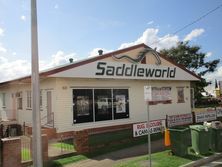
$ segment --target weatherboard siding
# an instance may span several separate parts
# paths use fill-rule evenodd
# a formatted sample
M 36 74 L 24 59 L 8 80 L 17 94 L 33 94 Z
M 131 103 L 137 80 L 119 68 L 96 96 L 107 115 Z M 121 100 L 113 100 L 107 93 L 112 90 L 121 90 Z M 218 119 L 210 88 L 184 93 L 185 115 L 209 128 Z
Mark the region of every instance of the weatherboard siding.
M 190 101 L 190 82 L 178 81 L 163 81 L 165 82 L 157 81 L 119 80 L 111 79 L 81 79 L 57 78 L 57 87 L 56 110 L 56 116 L 57 120 L 56 122 L 57 132 L 61 132 L 79 130 L 87 128 L 94 128 L 108 126 L 119 125 L 128 123 L 141 122 L 146 121 L 147 118 L 146 105 L 144 101 L 144 85 L 150 85 L 156 87 L 165 87 L 170 86 L 172 89 L 172 104 L 164 104 L 150 105 L 150 114 L 151 120 L 161 119 L 165 119 L 166 115 L 171 115 L 191 112 Z M 105 121 L 93 122 L 85 123 L 73 124 L 72 93 L 73 88 L 129 88 L 129 106 L 130 118 L 126 119 L 113 120 Z M 184 87 L 184 91 L 185 103 L 177 103 L 177 87 Z

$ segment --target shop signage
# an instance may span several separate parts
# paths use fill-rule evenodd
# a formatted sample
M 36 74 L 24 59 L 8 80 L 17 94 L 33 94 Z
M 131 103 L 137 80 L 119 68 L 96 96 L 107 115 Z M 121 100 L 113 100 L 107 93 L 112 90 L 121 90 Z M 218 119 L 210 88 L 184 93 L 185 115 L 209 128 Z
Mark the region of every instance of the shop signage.
M 218 117 L 222 117 L 222 107 L 218 107 L 216 108 L 217 116 Z
M 187 114 L 175 115 L 167 116 L 167 123 L 168 127 L 171 127 L 181 125 L 192 124 L 193 122 L 193 118 L 191 113 L 189 113 Z
M 103 61 L 97 61 L 78 66 L 74 68 L 70 69 L 51 75 L 53 77 L 66 77 L 75 78 L 73 77 L 80 78 L 100 78 L 105 79 L 103 78 L 118 79 L 130 79 L 151 80 L 183 80 L 183 81 L 187 80 L 191 81 L 192 80 L 198 80 L 197 78 L 178 67 L 174 66 L 166 66 L 150 64 L 137 64 L 121 62 Z
M 142 123 L 134 124 L 133 125 L 133 137 L 137 137 L 147 135 L 148 133 L 148 126 L 147 122 Z M 153 121 L 150 121 L 150 134 L 159 133 L 157 132 L 162 132 L 165 128 L 165 120 L 157 120 Z
M 114 55 L 112 57 L 119 60 L 122 59 L 126 59 L 133 63 L 137 63 L 141 62 L 146 55 L 146 54 L 150 52 L 156 59 L 156 65 L 160 65 L 161 63 L 161 61 L 159 57 L 158 52 L 156 52 L 156 50 L 151 49 L 153 48 L 145 48 L 143 51 L 139 52 L 139 53 L 135 59 L 130 57 L 131 56 L 126 55 L 122 55 L 118 56 Z
M 217 114 L 216 116 L 216 111 L 214 111 L 216 110 L 212 111 L 208 112 L 210 111 L 204 112 L 196 112 L 195 115 L 195 121 L 196 123 L 208 121 L 216 120 Z
M 174 67 L 165 67 L 165 68 L 157 66 L 155 67 L 140 67 L 136 64 L 121 64 L 117 66 L 111 65 L 110 65 L 106 62 L 98 62 L 97 66 L 97 70 L 95 74 L 95 75 L 100 76 L 121 76 L 134 77 L 138 77 L 153 78 L 151 77 L 158 78 L 175 78 L 176 70 L 176 68 Z

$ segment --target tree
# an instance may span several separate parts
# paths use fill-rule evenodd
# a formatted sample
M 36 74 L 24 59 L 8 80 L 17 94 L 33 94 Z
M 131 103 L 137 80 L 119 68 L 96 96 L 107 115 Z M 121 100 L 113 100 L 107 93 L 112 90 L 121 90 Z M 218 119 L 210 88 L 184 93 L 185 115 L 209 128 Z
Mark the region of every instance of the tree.
M 206 53 L 204 53 L 200 51 L 201 47 L 196 45 L 191 46 L 190 44 L 189 46 L 189 42 L 181 42 L 177 44 L 177 46 L 166 50 L 166 49 L 160 51 L 160 53 L 164 55 L 178 63 L 184 66 L 189 70 L 195 73 L 202 78 L 201 81 L 197 82 L 196 83 L 194 87 L 195 89 L 195 97 L 196 99 L 200 99 L 202 97 L 201 92 L 206 91 L 203 89 L 211 83 L 206 81 L 203 77 L 205 74 L 214 72 L 216 69 L 220 61 L 221 60 L 217 59 L 211 61 L 207 61 L 206 58 Z

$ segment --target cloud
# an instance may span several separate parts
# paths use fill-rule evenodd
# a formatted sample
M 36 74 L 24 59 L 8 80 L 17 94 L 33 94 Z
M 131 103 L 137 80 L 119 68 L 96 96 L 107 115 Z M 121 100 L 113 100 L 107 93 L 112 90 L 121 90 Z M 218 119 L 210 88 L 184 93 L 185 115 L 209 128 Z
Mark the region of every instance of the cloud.
M 8 50 L 4 47 L 3 46 L 1 42 L 0 45 L 0 54 L 1 52 L 6 53 L 7 51 Z
M 172 35 L 168 34 L 164 36 L 160 37 L 158 35 L 159 29 L 149 28 L 143 32 L 143 33 L 136 41 L 127 43 L 123 43 L 119 48 L 120 49 L 135 45 L 137 44 L 144 43 L 149 46 L 153 48 L 157 48 L 157 50 L 166 49 L 168 49 L 174 46 L 176 46 L 179 41 L 179 37 L 176 35 Z
M 0 81 L 5 81 L 17 78 L 21 76 L 27 75 L 30 74 L 31 68 L 31 63 L 25 60 L 20 60 L 10 61 L 6 58 L 2 56 L 0 56 Z
M 149 25 L 150 25 L 154 23 L 154 21 L 150 21 L 146 24 Z
M 79 59 L 76 57 L 76 53 L 73 52 L 73 53 L 66 54 L 62 51 L 60 50 L 58 51 L 54 54 L 51 56 L 51 60 L 50 62 L 46 62 L 42 61 L 41 64 L 42 62 L 42 67 L 40 64 L 40 69 L 43 70 L 41 69 L 45 69 L 53 67 L 60 65 L 69 63 L 69 59 L 72 58 L 73 58 L 73 61 L 75 61 Z
M 54 6 L 54 9 L 58 9 L 59 7 L 58 3 L 57 5 L 56 3 Z
M 27 16 L 23 15 L 19 18 L 23 21 L 26 21 L 26 17 Z
M 206 55 L 207 59 L 208 58 L 212 56 L 212 52 L 207 52 Z
M 0 82 L 1 82 L 17 78 L 31 74 L 31 62 L 30 62 L 26 60 L 21 60 L 23 59 L 12 61 L 6 58 L 7 57 L 0 56 Z M 75 61 L 77 60 L 76 55 L 77 54 L 73 53 L 66 54 L 62 51 L 60 50 L 51 56 L 51 60 L 49 61 L 40 60 L 39 63 L 39 69 L 40 71 L 54 67 L 59 65 L 66 64 L 69 62 L 69 58 L 73 58 L 74 62 Z M 12 54 L 15 53 L 14 51 Z
M 0 36 L 4 36 L 4 29 L 0 27 Z
M 98 56 L 99 55 L 98 50 L 103 50 L 103 54 L 106 53 L 111 52 L 114 50 L 109 50 L 102 48 L 95 48 L 89 52 L 89 56 L 87 57 L 91 57 Z
M 205 30 L 201 28 L 200 29 L 196 29 L 192 30 L 189 34 L 188 33 L 184 39 L 184 41 L 188 41 L 192 40 L 192 39 L 197 37 L 201 35 Z

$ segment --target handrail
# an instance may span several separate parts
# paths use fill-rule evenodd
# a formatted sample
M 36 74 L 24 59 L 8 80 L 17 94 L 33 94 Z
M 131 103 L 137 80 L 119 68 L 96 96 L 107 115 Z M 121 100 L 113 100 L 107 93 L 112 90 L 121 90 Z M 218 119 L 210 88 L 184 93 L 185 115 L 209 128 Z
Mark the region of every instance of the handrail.
M 54 112 L 53 112 L 48 115 L 46 115 L 41 118 L 41 122 L 47 122 L 42 125 L 44 126 L 52 126 L 50 127 L 54 128 Z M 47 119 L 50 118 L 50 120 Z

